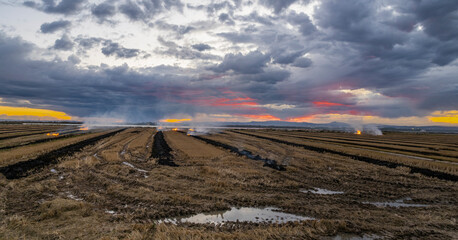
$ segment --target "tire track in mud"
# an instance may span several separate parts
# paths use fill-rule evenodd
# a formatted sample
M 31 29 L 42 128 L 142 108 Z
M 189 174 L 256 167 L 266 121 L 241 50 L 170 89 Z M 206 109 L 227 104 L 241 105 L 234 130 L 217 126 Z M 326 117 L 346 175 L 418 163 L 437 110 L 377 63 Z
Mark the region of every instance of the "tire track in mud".
M 283 171 L 287 170 L 286 169 L 284 165 L 280 165 L 274 160 L 263 158 L 262 157 L 258 155 L 254 155 L 254 154 L 247 150 L 240 150 L 237 148 L 223 143 L 205 138 L 198 136 L 194 135 L 196 136 L 191 136 L 193 137 L 200 140 L 217 147 L 220 147 L 230 151 L 231 152 L 235 153 L 240 156 L 245 156 L 253 160 L 260 161 L 264 162 L 264 166 L 272 168 L 276 170 Z
M 130 143 L 134 140 L 136 139 L 132 137 L 132 139 L 131 139 L 124 144 L 123 147 L 119 153 L 118 151 L 118 155 L 119 157 L 122 161 L 126 161 L 126 160 L 124 156 L 126 153 L 128 149 Z
M 155 137 L 154 131 L 147 140 L 146 144 L 145 145 L 145 153 L 142 160 L 147 161 L 152 154 L 152 147 L 153 149 L 154 135 Z
M 106 160 L 103 156 L 99 156 L 101 152 L 110 148 L 114 145 L 119 143 L 123 141 L 128 138 L 130 137 L 128 136 L 125 137 L 120 139 L 118 139 L 113 141 L 113 139 L 109 139 L 104 142 L 102 140 L 98 147 L 96 145 L 94 146 L 96 149 L 91 151 L 91 155 L 99 160 L 103 160 L 106 161 Z M 130 134 L 133 132 L 127 132 L 124 134 Z M 132 138 L 131 142 L 133 140 Z
M 162 131 L 158 131 L 155 135 L 154 137 L 153 146 L 151 157 L 154 158 L 158 158 L 158 164 L 163 165 L 175 167 L 176 167 L 180 166 L 178 165 L 173 161 L 174 159 L 171 153 L 170 153 L 172 150 L 167 143 L 165 139 Z
M 301 147 L 307 150 L 323 153 L 325 152 L 335 154 L 342 156 L 347 157 L 360 161 L 373 164 L 390 168 L 405 167 L 409 168 L 411 173 L 419 173 L 429 177 L 433 177 L 444 180 L 453 181 L 455 182 L 458 181 L 458 176 L 451 174 L 445 173 L 424 168 L 416 167 L 400 163 L 396 163 L 362 156 L 351 154 L 329 149 L 318 147 L 301 144 L 286 141 L 278 139 L 261 136 L 237 131 L 231 131 L 233 132 L 253 137 L 267 140 L 275 142 L 292 146 Z
M 113 136 L 118 133 L 125 129 L 122 129 L 91 138 L 57 149 L 47 153 L 41 155 L 33 159 L 16 163 L 15 164 L 3 167 L 0 168 L 0 172 L 8 179 L 16 179 L 25 177 L 48 165 L 58 163 L 60 157 L 67 156 L 82 150 L 86 146 L 93 144 L 105 138 Z

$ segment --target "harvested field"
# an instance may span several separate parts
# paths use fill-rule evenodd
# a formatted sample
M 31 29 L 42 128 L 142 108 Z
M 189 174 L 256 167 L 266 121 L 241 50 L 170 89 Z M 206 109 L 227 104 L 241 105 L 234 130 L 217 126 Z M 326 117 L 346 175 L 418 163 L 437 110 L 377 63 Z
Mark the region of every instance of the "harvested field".
M 449 155 L 458 151 L 454 141 L 447 135 L 411 135 L 395 133 L 379 138 L 372 136 L 354 136 L 358 141 L 352 141 L 353 135 L 342 133 L 308 133 L 304 131 L 262 130 L 230 130 L 209 135 L 191 136 L 175 131 L 157 131 L 153 128 L 129 128 L 125 129 L 109 129 L 51 141 L 26 145 L 15 139 L 16 147 L 0 151 L 1 156 L 12 156 L 2 161 L 0 179 L 0 239 L 203 239 L 331 239 L 336 236 L 376 236 L 382 239 L 457 239 L 458 198 L 457 167 L 452 161 L 434 162 L 380 153 L 369 152 L 381 146 L 403 146 L 427 152 L 432 146 Z M 26 167 L 16 167 L 38 159 L 43 164 L 26 172 Z M 21 173 L 19 178 L 11 179 L 8 168 Z M 266 212 L 279 216 L 277 220 L 264 218 Z M 267 160 L 283 167 L 282 171 L 267 164 Z M 223 221 L 220 217 L 224 213 L 228 219 L 236 219 L 241 221 Z M 19 138 L 26 142 L 39 140 L 40 138 Z M 424 171 L 430 171 L 440 175 L 430 176 Z M 223 223 L 215 225 L 202 219 Z M 358 149 L 352 147 L 352 143 L 360 143 Z M 415 145 L 415 139 L 422 143 Z

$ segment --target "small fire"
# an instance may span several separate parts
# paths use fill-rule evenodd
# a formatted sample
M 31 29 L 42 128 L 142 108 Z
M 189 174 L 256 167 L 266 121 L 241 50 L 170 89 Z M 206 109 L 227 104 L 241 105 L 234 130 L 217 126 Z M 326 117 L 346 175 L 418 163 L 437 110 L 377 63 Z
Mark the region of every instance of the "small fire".
M 189 128 L 187 134 L 189 136 L 194 135 L 195 130 L 193 128 Z
M 47 136 L 59 136 L 59 133 L 47 133 Z
M 362 132 L 359 130 L 357 130 L 355 134 L 360 135 L 361 135 Z
M 178 131 L 178 128 L 174 128 L 171 130 L 175 131 Z
M 79 130 L 82 131 L 86 131 L 90 129 L 86 126 L 81 126 Z

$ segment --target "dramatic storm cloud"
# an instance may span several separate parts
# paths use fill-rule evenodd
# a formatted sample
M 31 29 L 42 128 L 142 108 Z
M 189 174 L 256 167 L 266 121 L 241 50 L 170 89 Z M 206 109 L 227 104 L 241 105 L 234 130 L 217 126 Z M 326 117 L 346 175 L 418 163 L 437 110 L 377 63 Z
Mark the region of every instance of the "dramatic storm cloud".
M 255 1 L 105 0 L 36 0 L 31 1 L 0 1 L 0 106 L 39 108 L 64 112 L 75 119 L 118 119 L 128 121 L 157 121 L 168 118 L 189 119 L 196 121 L 255 121 L 276 120 L 300 122 L 330 122 L 334 121 L 394 124 L 456 124 L 458 102 L 458 0 L 378 0 L 374 1 L 354 0 L 259 0 Z

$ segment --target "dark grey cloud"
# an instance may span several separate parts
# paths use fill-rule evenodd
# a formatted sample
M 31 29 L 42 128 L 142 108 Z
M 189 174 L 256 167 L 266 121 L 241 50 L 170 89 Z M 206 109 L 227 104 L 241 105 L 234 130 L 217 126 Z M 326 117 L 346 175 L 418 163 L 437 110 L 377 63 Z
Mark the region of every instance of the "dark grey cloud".
M 298 1 L 299 0 L 260 0 L 260 4 L 261 3 L 268 7 L 273 8 L 273 9 L 275 13 L 279 13 L 283 10 L 287 8 L 292 4 Z
M 165 75 L 161 69 L 157 70 L 153 68 L 147 69 L 142 73 L 137 72 L 126 65 L 115 67 L 102 67 L 95 69 L 78 68 L 75 64 L 79 60 L 74 57 L 70 57 L 67 62 L 57 59 L 51 61 L 39 60 L 31 60 L 27 57 L 36 47 L 23 41 L 19 38 L 10 38 L 0 32 L 0 81 L 2 85 L 0 94 L 4 99 L 26 99 L 37 105 L 53 106 L 53 110 L 64 111 L 72 115 L 83 116 L 103 116 L 124 117 L 129 121 L 150 121 L 161 118 L 170 112 L 169 108 L 174 107 L 178 109 L 183 108 L 182 103 L 166 103 L 162 102 L 165 97 L 161 94 L 170 94 L 173 88 L 175 90 L 189 82 L 189 78 L 178 77 L 174 74 Z M 169 89 L 171 82 L 175 82 L 176 86 Z M 173 73 L 173 68 L 168 71 Z
M 455 84 L 455 86 L 448 87 L 447 89 L 442 89 L 437 92 L 431 93 L 428 94 L 430 95 L 425 96 L 425 98 L 419 105 L 420 108 L 425 109 L 432 111 L 436 111 L 443 110 L 445 111 L 450 110 L 454 110 L 458 109 L 458 85 Z
M 311 66 L 312 64 L 312 63 L 311 59 L 304 57 L 299 58 L 295 59 L 292 65 L 293 66 L 302 68 L 306 68 Z
M 103 42 L 107 41 L 107 40 L 102 38 L 98 38 L 92 37 L 88 38 L 80 36 L 78 36 L 75 40 L 79 45 L 81 47 L 85 50 L 86 50 L 90 49 Z
M 173 56 L 180 59 L 192 59 L 213 60 L 218 60 L 221 58 L 217 56 L 210 54 L 202 53 L 202 51 L 198 50 L 196 51 L 188 47 L 179 46 L 179 45 L 172 41 L 167 41 L 162 38 L 163 37 L 158 37 L 158 41 L 166 48 L 162 48 L 156 49 L 156 53 L 169 56 Z
M 161 21 L 156 21 L 152 26 L 156 27 L 163 30 L 173 31 L 176 34 L 176 38 L 180 38 L 184 37 L 184 35 L 196 29 L 195 27 L 191 26 L 187 26 L 171 24 L 168 23 L 160 20 Z
M 288 52 L 290 51 L 285 51 L 285 49 L 280 49 L 280 51 L 275 51 L 272 55 L 272 56 L 274 60 L 273 62 L 275 63 L 282 64 L 289 64 L 293 63 L 296 59 L 304 54 L 305 54 L 306 51 L 304 50 L 294 51 Z
M 41 25 L 40 29 L 42 33 L 53 33 L 59 30 L 69 28 L 67 27 L 71 26 L 71 22 L 69 21 L 64 20 L 60 20 L 58 21 L 51 22 L 49 23 L 45 23 Z
M 162 115 L 166 111 L 147 109 L 149 103 L 158 101 L 166 108 L 182 105 L 187 107 L 184 112 L 200 111 L 207 112 L 216 111 L 229 112 L 207 106 L 201 109 L 192 97 L 201 94 L 211 99 L 221 93 L 216 89 L 228 88 L 244 96 L 249 96 L 261 104 L 271 103 L 297 105 L 298 109 L 285 110 L 288 114 L 327 113 L 331 111 L 344 114 L 370 114 L 388 117 L 411 116 L 424 116 L 435 110 L 456 110 L 457 94 L 456 81 L 446 79 L 458 74 L 456 68 L 458 53 L 458 2 L 454 0 L 435 1 L 431 0 L 379 0 L 375 1 L 357 0 L 323 0 L 318 3 L 314 13 L 309 15 L 292 10 L 291 5 L 297 3 L 304 4 L 309 1 L 295 0 L 280 1 L 264 0 L 257 1 L 273 11 L 239 12 L 239 9 L 257 3 L 248 1 L 216 1 L 208 5 L 186 6 L 207 15 L 203 21 L 174 24 L 161 14 L 171 9 L 181 11 L 184 5 L 180 1 L 160 0 L 138 0 L 104 1 L 96 5 L 75 1 L 73 5 L 68 1 L 26 1 L 24 5 L 49 13 L 74 14 L 83 8 L 100 22 L 109 22 L 116 14 L 125 16 L 134 24 L 149 27 L 148 31 L 165 30 L 164 38 L 158 38 L 161 47 L 152 49 L 156 54 L 179 59 L 195 60 L 195 70 L 166 66 L 136 70 L 126 65 L 115 67 L 104 64 L 87 68 L 78 68 L 79 63 L 89 51 L 95 48 L 106 56 L 120 58 L 138 58 L 148 54 L 141 49 L 122 47 L 123 35 L 116 39 L 77 36 L 73 41 L 67 34 L 56 40 L 53 49 L 73 50 L 68 60 L 32 61 L 24 56 L 32 48 L 21 40 L 16 45 L 11 38 L 1 36 L 4 41 L 0 41 L 0 58 L 5 64 L 0 66 L 0 82 L 8 88 L 0 89 L 0 93 L 8 90 L 28 99 L 52 105 L 57 104 L 78 113 L 108 111 L 118 105 L 139 105 L 137 112 L 144 110 L 151 115 Z M 336 89 L 340 87 L 352 89 L 364 88 L 382 94 L 380 102 L 371 102 L 370 106 L 362 104 L 349 94 L 336 94 Z M 222 44 L 213 45 L 226 54 L 224 58 L 209 54 L 211 47 L 191 34 L 205 32 L 213 36 L 218 36 Z M 65 92 L 73 96 L 59 95 L 52 99 L 40 99 L 39 95 L 51 89 L 70 87 L 75 84 L 75 92 Z M 345 104 L 331 108 L 313 106 L 313 101 L 326 101 Z M 35 75 L 42 83 L 34 93 L 32 81 Z M 5 48 L 14 49 L 15 55 L 5 54 Z M 21 79 L 11 85 L 11 79 Z M 220 64 L 215 64 L 210 60 L 218 60 Z M 97 93 L 101 96 L 85 96 Z M 83 87 L 77 80 L 88 85 Z M 238 109 L 232 109 L 232 113 L 237 113 Z M 14 59 L 8 63 L 7 57 Z M 71 107 L 72 100 L 76 106 Z M 21 67 L 27 70 L 20 72 Z M 253 49 L 258 51 L 246 52 Z
M 136 4 L 131 1 L 128 1 L 128 2 L 124 4 L 119 6 L 119 8 L 120 12 L 126 16 L 131 20 L 133 21 L 137 21 L 142 19 L 145 17 L 142 9 Z
M 74 14 L 80 11 L 83 5 L 86 1 L 87 0 L 62 0 L 57 2 L 54 0 L 42 0 L 40 4 L 35 1 L 25 1 L 23 5 L 34 8 L 47 13 L 63 14 L 66 15 L 70 14 Z
M 202 43 L 199 44 L 197 44 L 191 45 L 192 48 L 199 51 L 203 51 L 208 50 L 213 48 L 210 45 Z
M 102 53 L 106 56 L 114 56 L 118 58 L 131 58 L 136 57 L 142 52 L 138 49 L 131 49 L 122 47 L 119 43 L 111 42 L 113 41 L 106 41 L 103 48 L 101 49 Z
M 67 59 L 68 61 L 74 64 L 79 64 L 81 61 L 82 60 L 75 55 L 70 55 Z
M 225 72 L 231 70 L 237 73 L 250 74 L 255 74 L 263 72 L 263 69 L 270 60 L 271 59 L 270 55 L 264 54 L 259 51 L 254 51 L 244 55 L 240 53 L 236 54 L 227 54 L 224 58 L 223 62 L 216 66 L 211 68 L 213 70 L 216 72 Z
M 119 8 L 120 12 L 133 21 L 142 21 L 147 22 L 151 20 L 154 16 L 161 12 L 169 10 L 175 8 L 182 12 L 183 6 L 180 0 L 137 0 L 135 1 L 131 0 L 127 0 L 124 4 L 120 5 Z
M 316 26 L 312 23 L 309 16 L 303 13 L 300 13 L 298 14 L 294 12 L 292 12 L 288 17 L 288 21 L 289 21 L 294 25 L 299 26 L 299 32 L 300 32 L 305 36 L 311 35 L 312 34 L 316 32 L 317 30 Z
M 250 81 L 259 82 L 267 84 L 275 84 L 282 81 L 285 81 L 292 74 L 288 71 L 284 70 L 269 70 L 255 74 L 250 74 L 244 75 L 240 77 L 241 81 Z
M 94 5 L 91 9 L 91 13 L 97 18 L 101 21 L 105 21 L 108 17 L 110 17 L 114 16 L 116 12 L 116 8 L 111 2 L 107 1 L 100 4 L 96 5 Z
M 222 33 L 218 33 L 217 35 L 222 37 L 234 43 L 241 43 L 252 42 L 253 40 L 252 35 L 247 33 L 228 32 L 224 32 Z
M 74 44 L 72 40 L 65 34 L 61 37 L 62 38 L 56 40 L 53 47 L 54 49 L 59 50 L 68 51 L 73 49 Z
M 222 13 L 218 16 L 218 20 L 223 23 L 230 25 L 234 25 L 235 23 L 227 13 Z

